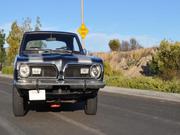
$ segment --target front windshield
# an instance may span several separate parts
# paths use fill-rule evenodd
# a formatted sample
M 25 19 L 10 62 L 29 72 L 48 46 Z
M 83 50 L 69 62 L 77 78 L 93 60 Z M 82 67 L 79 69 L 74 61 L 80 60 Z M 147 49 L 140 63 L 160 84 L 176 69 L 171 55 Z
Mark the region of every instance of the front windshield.
M 25 53 L 31 54 L 42 53 L 40 54 L 49 53 L 71 53 L 73 52 L 80 53 L 80 46 L 77 41 L 77 37 L 73 36 L 74 35 L 62 34 L 27 34 L 25 38 L 25 45 L 23 49 L 24 54 Z

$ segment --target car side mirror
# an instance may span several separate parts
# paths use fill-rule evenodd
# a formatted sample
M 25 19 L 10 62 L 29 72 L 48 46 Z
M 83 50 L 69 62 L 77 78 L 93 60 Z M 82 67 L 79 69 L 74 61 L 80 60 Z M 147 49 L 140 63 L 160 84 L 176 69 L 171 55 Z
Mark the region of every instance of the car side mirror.
M 88 55 L 88 51 L 85 49 L 83 49 L 84 54 L 87 55 Z

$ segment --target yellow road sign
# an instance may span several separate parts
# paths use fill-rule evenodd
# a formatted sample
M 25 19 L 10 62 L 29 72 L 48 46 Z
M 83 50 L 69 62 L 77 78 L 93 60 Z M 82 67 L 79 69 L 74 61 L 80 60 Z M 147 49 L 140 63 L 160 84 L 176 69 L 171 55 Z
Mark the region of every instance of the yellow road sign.
M 78 32 L 82 38 L 82 39 L 86 39 L 85 38 L 89 32 L 88 28 L 84 25 L 86 24 L 82 24 L 78 30 Z

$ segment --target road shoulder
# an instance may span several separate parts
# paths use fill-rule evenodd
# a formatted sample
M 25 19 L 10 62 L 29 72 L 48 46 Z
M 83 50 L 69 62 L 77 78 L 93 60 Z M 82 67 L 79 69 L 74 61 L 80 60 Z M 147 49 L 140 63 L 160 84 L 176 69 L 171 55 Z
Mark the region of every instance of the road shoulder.
M 148 98 L 158 99 L 163 100 L 176 102 L 180 102 L 180 94 L 174 93 L 161 92 L 150 90 L 144 90 L 134 89 L 124 88 L 114 87 L 106 86 L 105 88 L 100 90 L 100 91 L 105 92 L 112 93 L 121 94 L 135 96 L 143 97 Z

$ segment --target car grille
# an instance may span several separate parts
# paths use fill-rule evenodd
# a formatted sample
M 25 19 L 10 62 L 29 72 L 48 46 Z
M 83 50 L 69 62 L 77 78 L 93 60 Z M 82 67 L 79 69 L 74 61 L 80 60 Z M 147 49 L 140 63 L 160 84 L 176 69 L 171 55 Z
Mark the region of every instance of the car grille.
M 81 78 L 79 79 L 84 78 L 91 78 L 90 73 L 86 74 L 81 74 L 80 72 L 81 68 L 88 68 L 90 72 L 90 66 L 92 65 L 84 65 L 76 64 L 78 65 L 74 64 L 70 64 L 66 66 L 64 73 L 64 78 Z
M 30 76 L 28 77 L 34 78 L 38 77 L 39 78 L 57 78 L 58 72 L 58 71 L 55 65 L 49 64 L 43 64 L 39 65 L 30 65 L 31 73 L 30 71 Z M 35 68 L 41 68 L 41 74 L 35 75 L 36 74 L 32 74 L 32 69 Z

